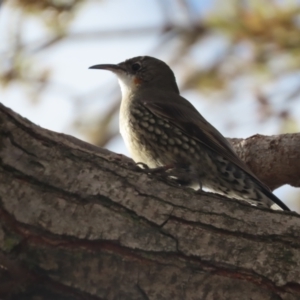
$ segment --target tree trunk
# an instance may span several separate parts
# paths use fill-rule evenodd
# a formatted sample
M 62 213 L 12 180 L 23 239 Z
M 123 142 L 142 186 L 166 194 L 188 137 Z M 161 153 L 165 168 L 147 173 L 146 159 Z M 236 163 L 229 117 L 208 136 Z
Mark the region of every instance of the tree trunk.
M 66 135 L 56 133 L 40 128 L 0 104 L 0 299 L 154 299 L 231 299 L 275 299 L 300 299 L 300 217 L 295 213 L 280 212 L 251 206 L 245 202 L 171 185 L 156 177 L 148 175 L 137 168 L 130 159 L 93 146 Z M 272 152 L 278 140 L 285 141 L 285 149 L 275 155 L 284 155 L 285 163 L 290 164 L 291 175 L 272 185 L 270 174 L 268 184 L 275 187 L 287 182 L 299 187 L 299 134 L 264 138 L 275 145 L 264 148 L 263 153 L 268 149 Z M 247 142 L 234 140 L 234 144 L 242 158 L 252 162 Z M 251 144 L 263 144 L 260 137 L 254 137 Z

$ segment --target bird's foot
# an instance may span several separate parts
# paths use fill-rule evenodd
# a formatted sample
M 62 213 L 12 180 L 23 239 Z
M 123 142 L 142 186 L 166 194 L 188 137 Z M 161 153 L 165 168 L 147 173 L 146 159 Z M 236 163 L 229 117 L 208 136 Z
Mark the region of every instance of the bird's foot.
M 144 170 L 147 173 L 151 174 L 160 173 L 164 173 L 169 170 L 175 167 L 171 165 L 167 165 L 154 168 L 149 168 L 149 166 L 144 163 L 140 162 L 139 161 L 136 165 L 141 167 L 140 169 Z
M 149 174 L 154 174 L 157 176 L 173 185 L 188 186 L 193 182 L 195 181 L 195 174 L 191 173 L 189 169 L 190 169 L 189 165 L 177 164 L 170 164 L 153 168 L 149 168 L 149 166 L 144 163 L 140 162 L 139 161 L 136 165 L 139 167 L 139 171 Z M 203 190 L 202 189 L 202 184 L 200 180 L 199 182 L 199 187 L 200 185 L 199 191 Z
M 165 181 L 174 186 L 176 186 L 181 185 L 177 178 L 174 176 L 172 176 L 172 172 L 175 167 L 174 165 L 166 165 L 154 168 L 149 168 L 149 166 L 144 163 L 140 162 L 139 161 L 136 165 L 138 166 L 139 171 L 152 175 L 152 174 L 161 179 Z

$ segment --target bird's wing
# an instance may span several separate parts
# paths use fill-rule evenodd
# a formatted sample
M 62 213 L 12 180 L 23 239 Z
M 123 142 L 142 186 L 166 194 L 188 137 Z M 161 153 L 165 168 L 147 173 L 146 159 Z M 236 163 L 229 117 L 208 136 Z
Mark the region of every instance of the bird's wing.
M 194 107 L 194 106 L 185 99 L 177 94 L 170 95 L 164 94 L 159 96 L 160 102 L 149 98 L 149 102 L 145 97 L 142 103 L 150 112 L 157 116 L 167 120 L 174 126 L 182 130 L 184 134 L 197 141 L 217 154 L 225 158 L 232 163 L 248 174 L 252 179 L 262 190 L 265 195 L 271 200 L 285 210 L 290 211 L 290 210 L 281 200 L 276 197 L 264 183 L 260 181 L 250 169 L 237 155 L 230 144 L 224 136 L 208 122 L 203 117 Z M 179 97 L 178 101 L 174 101 L 174 97 Z
M 186 135 L 195 140 L 196 140 L 214 152 L 223 157 L 240 168 L 245 172 L 249 174 L 256 183 L 269 191 L 269 188 L 259 180 L 246 164 L 239 158 L 226 138 L 215 128 L 208 122 L 203 117 L 187 100 L 177 94 L 172 97 L 163 96 L 163 100 L 160 96 L 160 101 L 146 100 L 142 101 L 143 105 L 155 115 L 169 121 L 172 125 L 181 129 Z M 174 97 L 181 97 L 180 101 L 171 101 L 169 100 Z

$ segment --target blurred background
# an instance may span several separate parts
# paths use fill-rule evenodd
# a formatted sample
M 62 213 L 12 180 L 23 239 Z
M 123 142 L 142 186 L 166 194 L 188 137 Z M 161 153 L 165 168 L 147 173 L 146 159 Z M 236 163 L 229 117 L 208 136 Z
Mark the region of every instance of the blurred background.
M 203 115 L 210 122 L 227 137 L 248 137 L 257 133 L 268 135 L 299 132 L 300 122 L 300 0 L 294 0 L 139 0 L 8 0 L 0 4 L 0 102 L 37 124 L 48 129 L 73 135 L 86 141 L 125 155 L 129 155 L 119 134 L 118 123 L 118 113 L 121 96 L 116 78 L 109 71 L 87 70 L 89 66 L 101 63 L 117 63 L 134 56 L 147 55 L 154 56 L 167 62 L 174 71 L 183 96 L 190 100 Z M 300 212 L 300 191 L 286 186 L 274 191 L 291 208 Z

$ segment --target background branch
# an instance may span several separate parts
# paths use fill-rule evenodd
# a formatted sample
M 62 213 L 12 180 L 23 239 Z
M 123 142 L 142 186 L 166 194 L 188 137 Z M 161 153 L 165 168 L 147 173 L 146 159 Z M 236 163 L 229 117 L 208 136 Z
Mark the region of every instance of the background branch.
M 294 187 L 300 187 L 300 133 L 296 133 L 292 134 L 286 134 L 271 136 L 255 135 L 246 139 L 229 139 L 235 150 L 240 158 L 247 163 L 254 173 L 273 190 L 283 185 L 288 184 Z

